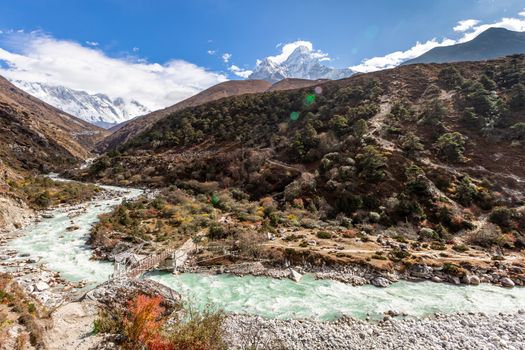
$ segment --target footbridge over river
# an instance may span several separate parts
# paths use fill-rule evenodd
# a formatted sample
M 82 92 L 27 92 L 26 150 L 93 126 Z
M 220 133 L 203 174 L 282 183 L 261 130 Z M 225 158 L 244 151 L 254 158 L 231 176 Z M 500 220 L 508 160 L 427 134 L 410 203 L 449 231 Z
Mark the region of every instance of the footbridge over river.
M 168 248 L 158 253 L 154 253 L 144 257 L 136 254 L 132 251 L 127 251 L 118 255 L 115 259 L 114 270 L 112 277 L 112 279 L 129 277 L 127 278 L 138 278 L 147 272 L 155 269 L 168 259 L 172 259 L 172 266 L 174 273 L 179 268 L 183 266 L 192 252 L 196 250 L 197 246 L 192 237 L 178 248 Z

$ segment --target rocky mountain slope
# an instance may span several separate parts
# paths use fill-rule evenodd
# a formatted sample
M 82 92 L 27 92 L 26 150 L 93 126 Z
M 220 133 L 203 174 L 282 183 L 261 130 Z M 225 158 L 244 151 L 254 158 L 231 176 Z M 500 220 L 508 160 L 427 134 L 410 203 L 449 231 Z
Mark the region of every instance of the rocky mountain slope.
M 431 236 L 444 242 L 458 235 L 466 234 L 479 245 L 523 246 L 525 242 L 525 222 L 522 212 L 525 192 L 524 151 L 521 146 L 525 136 L 525 56 L 512 56 L 500 60 L 439 65 L 413 65 L 322 83 L 319 90 L 312 87 L 295 90 L 237 96 L 178 111 L 159 121 L 146 131 L 130 140 L 120 148 L 121 153 L 102 157 L 90 169 L 79 176 L 115 183 L 160 186 L 188 181 L 214 182 L 223 187 L 238 187 L 254 198 L 270 196 L 283 206 L 301 206 L 326 219 L 346 217 L 354 223 L 378 224 L 385 229 L 391 226 L 403 227 L 403 235 L 414 237 Z
M 0 159 L 8 166 L 15 169 L 44 170 L 59 169 L 85 159 L 90 156 L 90 151 L 96 142 L 107 135 L 107 131 L 63 112 L 24 92 L 0 76 Z
M 249 77 L 249 79 L 262 79 L 274 83 L 286 78 L 293 78 L 314 80 L 321 79 L 339 79 L 348 77 L 356 73 L 350 69 L 340 69 L 332 68 L 322 64 L 321 59 L 307 47 L 300 46 L 296 48 L 284 62 L 279 62 L 270 57 L 267 58 L 258 63 L 254 71 Z
M 147 129 L 156 122 L 169 115 L 185 108 L 196 106 L 224 98 L 238 95 L 258 93 L 269 91 L 285 90 L 316 85 L 318 81 L 302 79 L 285 79 L 273 85 L 267 81 L 263 80 L 253 80 L 229 81 L 218 84 L 172 106 L 166 108 L 134 119 L 116 126 L 110 129 L 113 133 L 99 143 L 97 149 L 101 151 L 112 150 L 136 136 Z
M 138 116 L 151 112 L 149 109 L 136 100 L 128 100 L 121 98 L 112 99 L 108 96 L 104 94 L 90 94 L 84 91 L 71 89 L 63 86 L 47 84 L 44 83 L 15 80 L 11 82 L 26 92 L 42 100 L 59 109 L 88 122 L 104 128 L 108 128 Z
M 476 61 L 493 59 L 513 54 L 525 53 L 525 32 L 520 32 L 512 31 L 502 28 L 489 28 L 470 41 L 464 43 L 441 47 L 436 47 L 416 58 L 405 62 L 402 64 L 429 63 L 441 63 L 467 61 Z

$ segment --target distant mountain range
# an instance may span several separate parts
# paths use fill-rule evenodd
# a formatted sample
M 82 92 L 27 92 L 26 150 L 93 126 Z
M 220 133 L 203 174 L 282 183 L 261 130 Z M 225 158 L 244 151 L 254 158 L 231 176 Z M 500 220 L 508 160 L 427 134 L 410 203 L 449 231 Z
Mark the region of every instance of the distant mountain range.
M 299 46 L 283 61 L 278 60 L 274 57 L 268 57 L 258 62 L 253 72 L 248 79 L 258 81 L 244 85 L 237 91 L 237 84 L 218 85 L 187 101 L 183 101 L 176 105 L 178 109 L 188 104 L 192 105 L 222 97 L 230 96 L 238 94 L 260 92 L 269 89 L 277 89 L 277 84 L 272 88 L 261 84 L 261 80 L 273 83 L 283 81 L 291 86 L 285 88 L 296 88 L 301 85 L 300 80 L 307 86 L 314 84 L 316 80 L 333 79 L 340 79 L 352 76 L 357 72 L 347 68 L 340 69 L 327 66 L 323 64 L 323 58 L 306 46 Z M 63 86 L 34 82 L 15 80 L 11 82 L 23 90 L 55 107 L 90 123 L 106 128 L 112 128 L 138 116 L 148 115 L 151 111 L 144 105 L 134 99 L 117 98 L 113 99 L 102 93 L 92 94 L 85 91 L 71 89 Z M 516 32 L 501 28 L 490 28 L 469 42 L 442 47 L 436 47 L 416 58 L 406 61 L 403 65 L 419 63 L 443 63 L 467 61 L 487 60 L 518 53 L 525 53 L 525 32 Z M 167 111 L 172 112 L 172 107 L 153 113 L 154 116 L 165 115 Z M 156 118 L 149 118 L 145 120 L 152 120 Z
M 254 71 L 249 77 L 249 79 L 262 79 L 274 83 L 286 78 L 293 78 L 314 80 L 323 79 L 339 79 L 351 76 L 356 72 L 348 68 L 342 69 L 333 68 L 323 65 L 320 58 L 306 46 L 298 46 L 289 56 L 284 62 L 279 62 L 270 57 L 266 58 L 258 63 Z
M 122 98 L 118 98 L 112 99 L 108 96 L 100 93 L 94 94 L 90 94 L 84 91 L 71 89 L 63 86 L 47 84 L 44 83 L 13 80 L 12 83 L 28 93 L 46 102 L 55 107 L 90 123 L 104 128 L 108 128 L 138 116 L 151 112 L 149 109 L 136 100 L 130 100 Z
M 403 65 L 421 63 L 447 63 L 465 61 L 476 61 L 493 59 L 514 54 L 525 53 L 525 32 L 520 32 L 512 31 L 502 28 L 489 28 L 470 41 L 449 46 L 437 47 L 432 49 L 418 57 L 403 63 Z

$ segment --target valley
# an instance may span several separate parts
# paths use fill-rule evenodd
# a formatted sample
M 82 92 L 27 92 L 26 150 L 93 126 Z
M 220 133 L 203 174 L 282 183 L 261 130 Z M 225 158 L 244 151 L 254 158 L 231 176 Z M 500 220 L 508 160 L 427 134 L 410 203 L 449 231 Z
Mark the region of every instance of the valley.
M 380 348 L 515 349 L 524 344 L 525 286 L 525 55 L 517 54 L 490 60 L 405 65 L 362 75 L 329 69 L 315 60 L 304 65 L 322 73 L 303 79 L 289 78 L 285 65 L 307 54 L 299 46 L 268 80 L 225 81 L 164 109 L 145 114 L 106 131 L 59 110 L 18 89 L 6 80 L 0 82 L 0 350 L 23 349 L 200 349 L 347 349 Z M 257 74 L 276 59 L 258 63 Z

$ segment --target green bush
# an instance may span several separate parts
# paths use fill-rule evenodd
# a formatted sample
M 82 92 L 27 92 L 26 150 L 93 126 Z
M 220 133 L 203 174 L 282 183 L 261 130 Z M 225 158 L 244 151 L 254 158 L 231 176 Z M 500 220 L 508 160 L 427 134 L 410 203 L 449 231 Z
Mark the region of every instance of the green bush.
M 208 235 L 211 239 L 215 240 L 227 238 L 229 234 L 225 227 L 222 225 L 215 223 L 210 226 Z
M 503 228 L 510 228 L 513 221 L 519 217 L 518 212 L 514 209 L 509 208 L 501 206 L 493 209 L 489 217 L 489 221 Z
M 329 239 L 333 236 L 328 232 L 324 231 L 321 231 L 317 232 L 317 237 L 321 239 Z
M 521 83 L 520 83 L 513 85 L 510 92 L 510 96 L 509 105 L 512 110 L 520 110 L 524 108 L 525 108 L 525 86 Z
M 525 140 L 525 122 L 520 122 L 511 126 L 510 131 L 511 129 L 511 135 L 512 139 L 517 140 Z
M 463 78 L 459 71 L 454 67 L 449 67 L 451 66 L 444 68 L 440 71 L 438 78 L 439 76 L 440 81 L 446 88 L 453 89 L 460 87 L 462 84 L 464 79 Z
M 463 154 L 465 150 L 466 139 L 461 133 L 457 132 L 453 132 L 451 133 L 447 133 L 440 136 L 435 144 L 435 148 L 436 148 L 439 156 L 448 161 L 456 162 L 464 159 Z
M 357 155 L 356 159 L 357 161 L 357 169 L 360 176 L 372 182 L 378 181 L 384 178 L 386 174 L 385 170 L 387 166 L 386 159 L 382 154 L 376 147 L 370 145 L 365 147 L 364 147 L 363 151 Z
M 407 155 L 407 156 L 411 157 L 416 156 L 419 152 L 424 150 L 424 146 L 421 142 L 421 139 L 413 133 L 409 131 L 406 135 L 402 136 L 400 140 L 401 148 Z
M 436 98 L 431 101 L 425 105 L 423 111 L 421 115 L 421 121 L 425 124 L 433 126 L 441 126 L 444 118 L 448 112 L 448 110 L 442 101 Z

